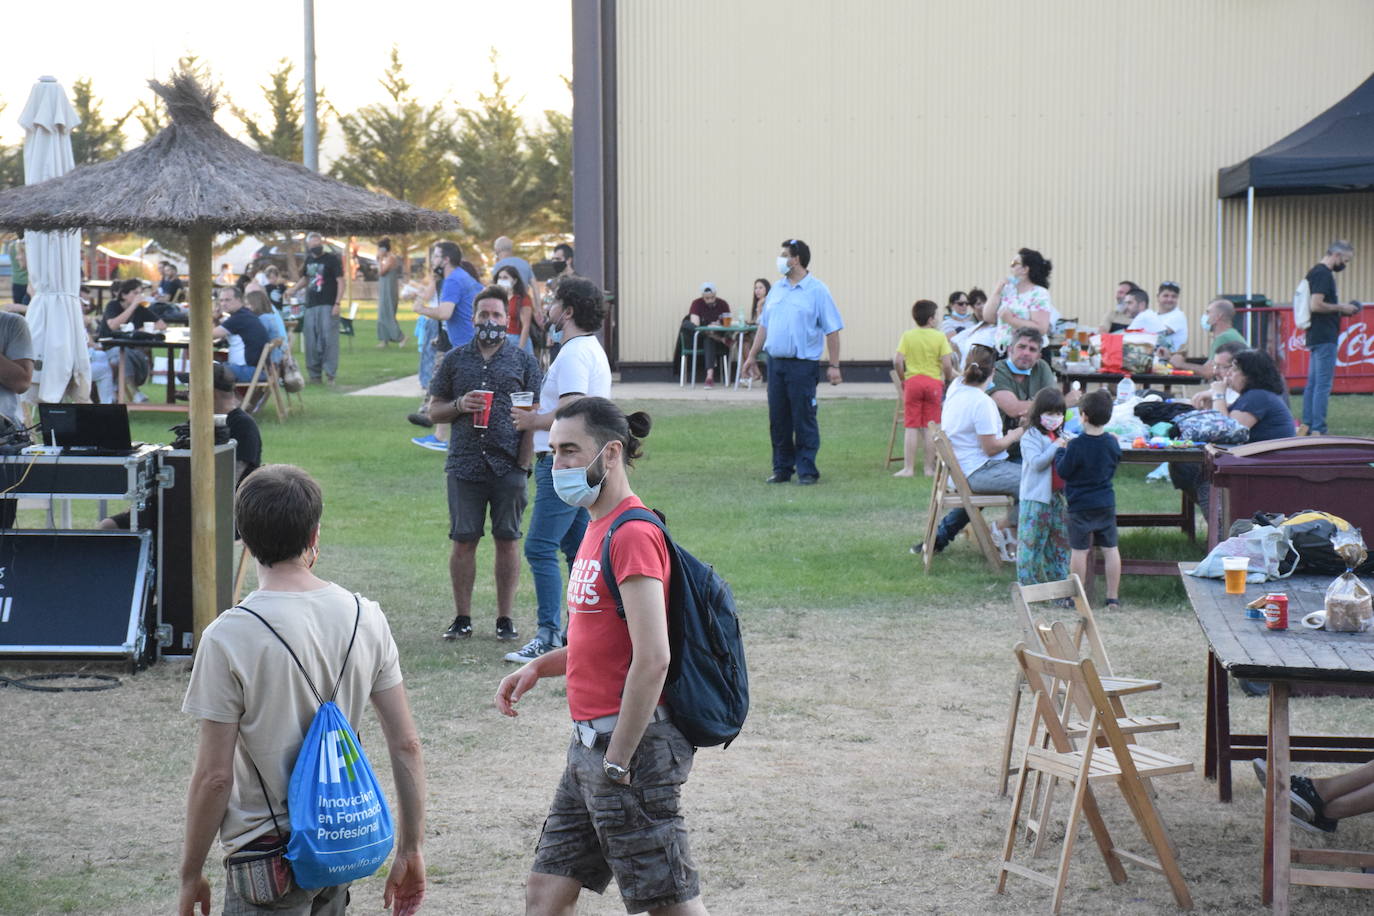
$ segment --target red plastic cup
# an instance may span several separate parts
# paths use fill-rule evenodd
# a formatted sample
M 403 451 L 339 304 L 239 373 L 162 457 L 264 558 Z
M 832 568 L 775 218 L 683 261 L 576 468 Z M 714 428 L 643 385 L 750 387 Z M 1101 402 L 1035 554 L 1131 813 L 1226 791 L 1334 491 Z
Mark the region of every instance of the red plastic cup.
M 487 390 L 475 390 L 474 393 L 482 395 L 484 400 L 484 405 L 482 409 L 474 413 L 472 422 L 473 428 L 487 428 L 489 424 L 490 415 L 493 402 L 494 392 Z

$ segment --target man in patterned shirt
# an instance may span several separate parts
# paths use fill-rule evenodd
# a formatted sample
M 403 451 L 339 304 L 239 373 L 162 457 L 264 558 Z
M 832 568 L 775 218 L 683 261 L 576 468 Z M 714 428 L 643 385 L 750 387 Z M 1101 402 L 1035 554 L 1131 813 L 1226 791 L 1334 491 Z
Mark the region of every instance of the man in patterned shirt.
M 507 292 L 493 285 L 478 293 L 472 306 L 475 334 L 469 342 L 450 351 L 435 372 L 430 389 L 429 417 L 436 423 L 452 423 L 446 468 L 452 547 L 450 570 L 456 617 L 442 636 L 447 639 L 467 639 L 472 633 L 470 609 L 475 573 L 475 555 L 490 507 L 495 550 L 495 576 L 497 599 L 496 636 L 505 641 L 519 637 L 510 615 L 518 582 L 520 525 L 527 502 L 527 486 L 533 454 L 532 434 L 518 432 L 511 418 L 513 392 L 537 392 L 543 380 L 536 358 L 506 341 Z

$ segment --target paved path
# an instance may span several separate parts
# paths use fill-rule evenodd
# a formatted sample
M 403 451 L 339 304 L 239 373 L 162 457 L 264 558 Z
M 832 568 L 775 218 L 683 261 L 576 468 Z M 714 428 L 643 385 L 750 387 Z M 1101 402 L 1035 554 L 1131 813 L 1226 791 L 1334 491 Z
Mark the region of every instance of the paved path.
M 614 384 L 612 398 L 628 400 L 684 400 L 725 403 L 762 403 L 766 401 L 766 393 L 764 384 L 756 383 L 752 390 L 741 387 L 738 391 L 720 386 L 708 391 L 699 385 L 695 388 L 681 387 L 673 382 L 634 382 Z M 825 399 L 851 398 L 856 399 L 895 399 L 895 392 L 890 382 L 877 383 L 844 383 L 834 387 L 822 382 L 817 389 L 818 397 Z M 412 400 L 420 396 L 421 390 L 417 374 L 349 393 L 356 396 L 400 397 Z

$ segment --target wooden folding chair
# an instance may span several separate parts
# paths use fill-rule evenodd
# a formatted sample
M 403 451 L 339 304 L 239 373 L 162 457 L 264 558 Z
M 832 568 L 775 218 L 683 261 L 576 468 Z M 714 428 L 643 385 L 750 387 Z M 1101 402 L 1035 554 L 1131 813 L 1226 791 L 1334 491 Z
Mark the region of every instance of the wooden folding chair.
M 896 389 L 897 397 L 886 460 L 882 466 L 884 471 L 894 462 L 904 461 L 904 456 L 899 452 L 894 456 L 900 431 L 904 430 L 904 385 L 900 374 L 894 369 L 889 372 L 890 377 Z
M 1071 662 L 1032 652 L 1021 642 L 1013 650 L 1023 677 L 1031 689 L 1033 716 L 1016 785 L 998 876 L 997 893 L 1004 893 L 1008 874 L 1016 874 L 1054 889 L 1051 913 L 1060 912 L 1080 819 L 1086 820 L 1115 884 L 1127 881 L 1123 860 L 1164 874 L 1180 908 L 1191 909 L 1193 903 L 1170 839 L 1143 779 L 1193 771 L 1193 764 L 1160 752 L 1127 744 L 1092 659 Z M 1056 873 L 1049 875 L 1012 862 L 1029 778 L 1033 772 L 1069 782 L 1074 790 Z M 1117 847 L 1108 832 L 1093 791 L 1093 783 L 1115 782 L 1156 857 L 1152 860 Z M 1076 695 L 1086 696 L 1092 705 L 1082 742 L 1076 748 L 1062 722 L 1063 711 L 1056 701 Z
M 1076 662 L 1086 650 L 1097 666 L 1104 688 L 1112 699 L 1122 728 L 1130 729 L 1132 734 L 1175 729 L 1179 727 L 1177 720 L 1154 716 L 1129 717 L 1122 706 L 1121 697 L 1131 694 L 1160 689 L 1161 681 L 1117 676 L 1113 674 L 1106 650 L 1080 579 L 1072 574 L 1068 579 L 1026 586 L 1016 583 L 1011 584 L 1012 603 L 1022 624 L 1023 638 L 1027 644 L 1047 654 Z M 998 795 L 1006 795 L 1010 778 L 1018 772 L 1011 763 L 1020 709 L 1021 696 L 1025 683 L 1019 671 L 1015 676 L 998 773 Z M 1041 638 L 1047 622 L 1032 612 L 1030 605 L 1066 600 L 1072 603 L 1055 616 L 1070 618 L 1072 625 L 1066 628 L 1067 637 L 1059 644 L 1047 647 Z
M 243 404 L 245 411 L 255 415 L 269 398 L 273 397 L 279 422 L 284 422 L 289 412 L 283 398 L 281 381 L 278 365 L 271 360 L 271 355 L 284 345 L 283 338 L 274 338 L 263 349 L 253 375 L 248 383 L 237 383 L 235 390 Z
M 934 553 L 936 531 L 940 520 L 948 511 L 961 507 L 969 514 L 971 530 L 991 570 L 997 572 L 1002 561 L 981 510 L 987 508 L 1006 508 L 1014 504 L 1010 496 L 974 494 L 954 455 L 948 437 L 933 421 L 928 426 L 927 447 L 935 449 L 937 470 L 932 485 L 922 554 L 925 571 L 928 575 Z

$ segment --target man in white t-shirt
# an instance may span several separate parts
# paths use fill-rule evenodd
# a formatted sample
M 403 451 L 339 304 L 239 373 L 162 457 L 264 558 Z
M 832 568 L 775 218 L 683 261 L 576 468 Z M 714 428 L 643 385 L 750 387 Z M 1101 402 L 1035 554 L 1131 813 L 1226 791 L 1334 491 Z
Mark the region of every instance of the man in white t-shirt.
M 1149 296 L 1145 290 L 1137 288 L 1129 292 L 1123 300 L 1124 311 L 1129 316 L 1127 331 L 1143 331 L 1157 335 L 1166 331 L 1167 329 L 1159 314 L 1149 309 Z
M 1175 281 L 1166 281 L 1160 284 L 1157 293 L 1158 316 L 1165 329 L 1162 333 L 1158 343 L 1161 348 L 1167 350 L 1170 354 L 1185 351 L 1188 338 L 1188 322 L 1186 313 L 1178 305 L 1181 288 Z
M 564 644 L 562 617 L 564 586 L 558 556 L 560 549 L 571 567 L 589 520 L 588 510 L 568 505 L 557 496 L 552 479 L 553 460 L 548 438 L 557 408 L 584 396 L 610 398 L 611 372 L 606 355 L 595 336 L 606 316 L 606 305 L 600 288 L 589 280 L 576 276 L 562 278 L 547 317 L 551 343 L 562 343 L 544 378 L 537 411 L 512 411 L 512 417 L 519 432 L 534 430 L 536 494 L 523 548 L 533 576 L 538 604 L 538 630 L 526 646 L 505 656 L 505 660 L 522 665 Z
M 182 710 L 200 719 L 199 743 L 188 794 L 185 842 L 180 872 L 179 916 L 210 910 L 210 883 L 201 872 L 216 832 L 226 855 L 272 849 L 282 843 L 291 829 L 285 803 L 293 767 L 319 704 L 309 683 L 331 698 L 356 730 L 369 698 L 377 712 L 390 756 L 396 792 L 395 855 L 386 880 L 383 904 L 399 913 L 414 913 L 424 896 L 425 870 L 421 852 L 425 790 L 424 765 L 389 625 L 377 604 L 316 577 L 311 570 L 318 556 L 322 494 L 317 483 L 297 467 L 269 464 L 247 477 L 235 496 L 235 516 L 244 545 L 257 562 L 259 588 L 207 626 L 200 639 Z M 292 888 L 270 904 L 246 902 L 228 882 L 224 912 L 238 914 L 278 912 L 344 914 L 348 885 L 311 889 Z

